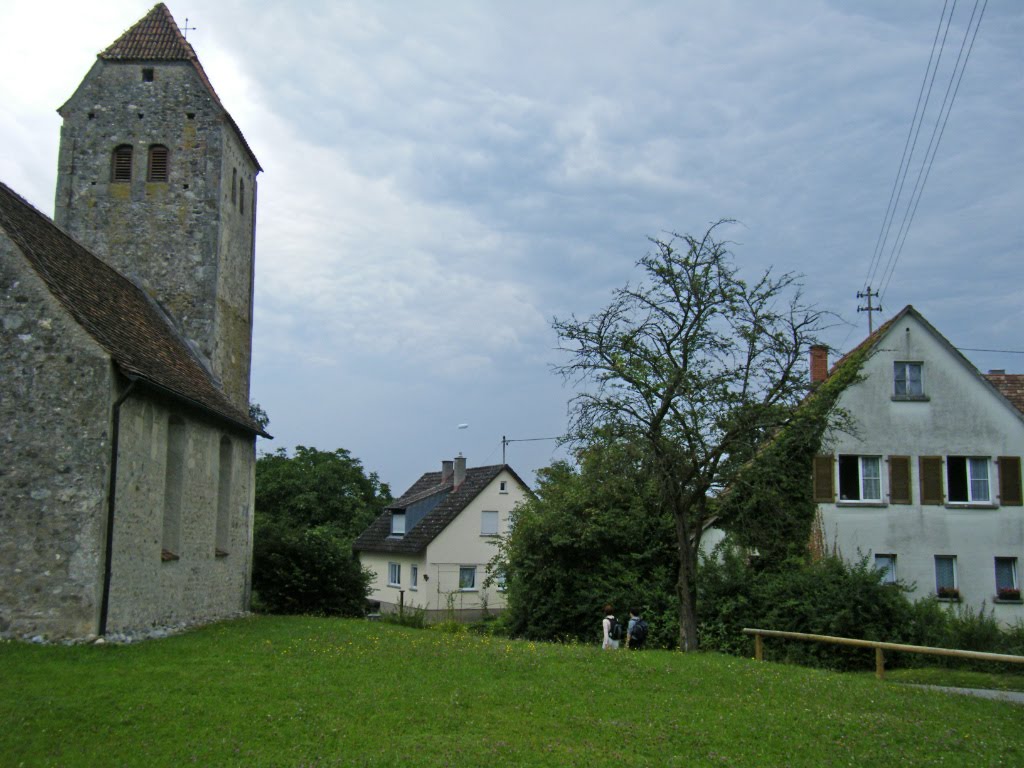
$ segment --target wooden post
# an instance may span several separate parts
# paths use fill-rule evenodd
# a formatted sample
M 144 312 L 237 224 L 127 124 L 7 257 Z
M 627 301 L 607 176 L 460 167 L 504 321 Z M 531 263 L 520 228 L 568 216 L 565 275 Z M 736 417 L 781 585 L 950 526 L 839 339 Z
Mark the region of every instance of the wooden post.
M 876 646 L 875 651 L 876 678 L 880 680 L 884 679 L 884 652 L 882 648 Z
M 763 639 L 761 634 L 755 634 L 755 659 L 758 661 L 763 661 Z

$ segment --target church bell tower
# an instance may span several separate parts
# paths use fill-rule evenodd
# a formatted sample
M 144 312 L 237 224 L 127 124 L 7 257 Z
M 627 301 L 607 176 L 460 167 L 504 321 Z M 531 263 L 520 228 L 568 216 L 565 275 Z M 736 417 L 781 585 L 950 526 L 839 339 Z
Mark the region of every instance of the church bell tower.
M 166 309 L 239 409 L 248 411 L 251 358 L 256 182 L 261 167 L 241 132 L 217 96 L 196 55 L 165 5 L 160 3 L 103 51 L 69 100 L 58 111 L 62 119 L 54 221 L 123 274 L 136 280 Z

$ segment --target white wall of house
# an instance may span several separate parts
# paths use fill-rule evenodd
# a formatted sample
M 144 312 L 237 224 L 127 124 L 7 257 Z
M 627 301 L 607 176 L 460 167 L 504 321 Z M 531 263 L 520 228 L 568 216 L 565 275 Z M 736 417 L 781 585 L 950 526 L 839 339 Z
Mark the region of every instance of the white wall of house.
M 1019 588 L 1024 556 L 1024 506 L 1003 506 L 999 494 L 999 456 L 1024 456 L 1024 422 L 1022 415 L 912 313 L 905 315 L 881 338 L 862 369 L 863 380 L 852 385 L 841 397 L 840 406 L 852 415 L 855 426 L 851 433 L 829 434 L 821 452 L 838 457 L 832 468 L 836 501 L 820 504 L 825 542 L 851 561 L 862 556 L 895 556 L 895 576 L 916 586 L 915 598 L 936 594 L 936 557 L 955 558 L 955 579 L 962 601 L 976 608 L 984 602 L 1003 623 L 1024 619 L 1024 604 L 996 601 L 996 558 L 1013 559 Z M 921 457 L 941 457 L 942 503 L 922 504 Z M 920 363 L 923 396 L 902 399 L 894 394 L 895 363 Z M 973 458 L 978 482 L 970 488 L 983 499 L 964 502 L 951 500 L 950 473 L 961 473 L 961 458 Z M 893 457 L 908 457 L 910 503 L 894 503 L 889 472 Z M 854 473 L 860 498 L 843 498 L 844 476 L 846 490 Z M 866 465 L 857 459 L 837 460 L 843 456 L 867 458 Z M 981 476 L 987 473 L 987 492 Z M 879 481 L 873 482 L 875 463 Z
M 360 552 L 361 563 L 375 573 L 371 589 L 371 599 L 379 601 L 386 610 L 394 610 L 402 599 L 404 606 L 445 613 L 449 608 L 462 612 L 498 611 L 506 606 L 504 593 L 497 585 L 483 586 L 488 573 L 487 565 L 497 552 L 498 535 L 508 534 L 512 510 L 517 504 L 526 500 L 526 490 L 510 472 L 502 471 L 427 547 L 420 555 L 394 555 L 366 552 Z M 392 562 L 400 567 L 401 584 L 389 583 L 388 578 Z M 483 513 L 497 513 L 497 532 L 492 534 L 494 517 Z M 472 586 L 465 586 L 470 568 L 473 575 Z M 412 583 L 413 567 L 417 569 L 416 585 Z

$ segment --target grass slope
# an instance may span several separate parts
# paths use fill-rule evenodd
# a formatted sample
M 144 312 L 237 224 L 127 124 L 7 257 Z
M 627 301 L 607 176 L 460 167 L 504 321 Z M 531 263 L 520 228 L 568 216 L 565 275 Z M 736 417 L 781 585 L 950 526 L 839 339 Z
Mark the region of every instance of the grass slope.
M 596 647 L 547 645 L 335 619 L 260 617 L 213 626 L 189 634 L 133 646 L 46 647 L 0 642 L 0 763 L 4 766 L 517 766 L 637 766 L 1024 765 L 1024 707 L 911 689 L 867 679 L 710 654 L 603 652 Z

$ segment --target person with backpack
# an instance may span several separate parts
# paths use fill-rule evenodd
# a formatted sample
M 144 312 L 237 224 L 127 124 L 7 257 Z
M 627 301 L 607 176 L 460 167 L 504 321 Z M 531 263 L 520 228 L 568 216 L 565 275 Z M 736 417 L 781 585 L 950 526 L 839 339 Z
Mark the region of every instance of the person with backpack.
M 638 609 L 634 608 L 629 608 L 630 618 L 627 629 L 626 642 L 626 647 L 633 650 L 637 650 L 643 648 L 648 634 L 648 627 L 647 623 L 641 616 Z
M 610 604 L 606 604 L 603 609 L 605 616 L 602 621 L 603 633 L 602 649 L 618 649 L 622 635 L 622 627 L 613 613 L 613 606 Z

